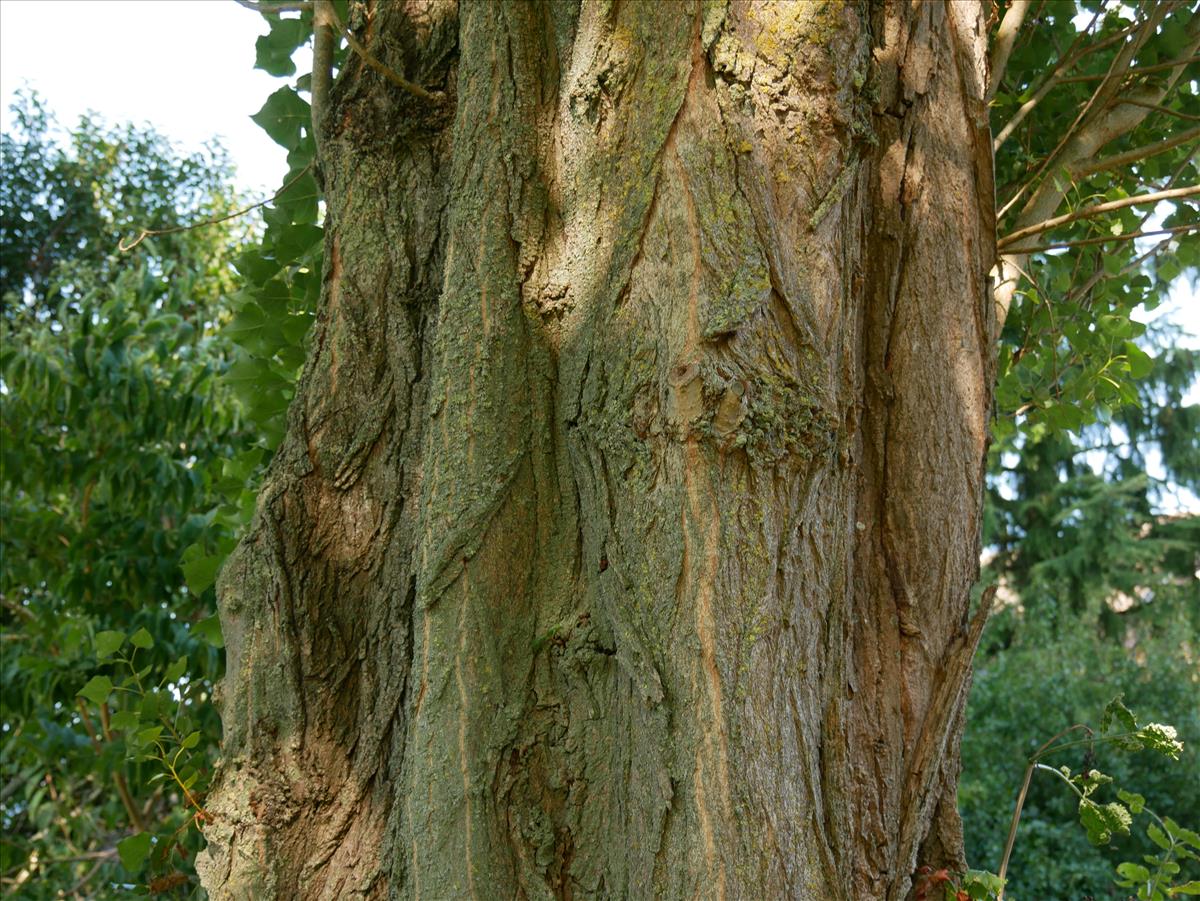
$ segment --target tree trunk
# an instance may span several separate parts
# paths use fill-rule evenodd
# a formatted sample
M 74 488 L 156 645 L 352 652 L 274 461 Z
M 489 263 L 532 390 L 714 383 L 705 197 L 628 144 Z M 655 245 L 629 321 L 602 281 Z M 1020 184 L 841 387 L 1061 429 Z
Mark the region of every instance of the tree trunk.
M 962 862 L 955 796 L 962 711 L 980 617 L 968 618 L 978 554 L 994 326 L 987 279 L 995 245 L 990 143 L 985 116 L 985 25 L 977 2 L 462 2 L 399 0 L 372 6 L 361 19 L 363 40 L 387 66 L 449 97 L 441 106 L 417 99 L 353 58 L 335 84 L 322 151 L 328 212 L 324 290 L 309 361 L 251 530 L 227 563 L 218 588 L 229 663 L 223 690 L 224 762 L 211 798 L 203 881 L 214 898 L 905 899 L 917 866 Z

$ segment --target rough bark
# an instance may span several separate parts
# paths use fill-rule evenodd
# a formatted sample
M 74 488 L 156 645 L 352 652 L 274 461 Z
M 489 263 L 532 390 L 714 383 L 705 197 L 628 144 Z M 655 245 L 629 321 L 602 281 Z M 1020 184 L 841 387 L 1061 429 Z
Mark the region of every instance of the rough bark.
M 213 898 L 906 898 L 916 866 L 962 859 L 955 798 L 958 735 L 975 638 L 968 593 L 975 579 L 994 329 L 987 279 L 994 247 L 990 141 L 985 120 L 985 28 L 977 3 L 507 2 L 408 0 L 366 7 L 360 38 L 396 72 L 448 93 L 444 106 L 424 104 L 353 61 L 335 83 L 322 144 L 328 209 L 325 285 L 310 358 L 251 530 L 225 567 L 218 589 L 229 663 L 223 691 L 224 763 L 212 796 L 202 877 Z

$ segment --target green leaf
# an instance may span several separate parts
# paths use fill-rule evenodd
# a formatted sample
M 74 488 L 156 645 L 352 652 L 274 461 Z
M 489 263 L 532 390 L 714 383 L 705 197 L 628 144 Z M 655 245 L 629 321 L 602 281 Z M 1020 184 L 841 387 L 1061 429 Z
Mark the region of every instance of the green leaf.
M 1127 881 L 1119 884 L 1127 887 L 1132 885 L 1149 879 L 1150 875 L 1150 871 L 1145 867 L 1135 863 L 1129 862 L 1125 862 L 1118 865 L 1116 869 L 1119 874 L 1124 877 Z
M 1175 821 L 1169 817 L 1164 817 L 1163 821 L 1167 831 L 1176 841 L 1200 850 L 1200 834 L 1181 826 Z
M 187 582 L 189 591 L 197 595 L 201 594 L 215 582 L 223 557 L 215 554 L 211 555 L 207 554 L 202 543 L 196 543 L 187 548 L 182 555 L 180 567 Z
M 140 731 L 136 733 L 136 742 L 141 745 L 147 745 L 156 741 L 163 732 L 163 726 L 154 726 Z
M 152 835 L 144 831 L 118 842 L 117 848 L 121 862 L 125 869 L 133 874 L 140 871 L 150 851 L 152 843 Z
M 181 743 L 181 747 L 185 749 L 190 749 L 195 747 L 200 743 L 201 733 L 198 731 L 194 731 L 184 738 Z
M 1200 881 L 1193 880 L 1186 883 L 1171 887 L 1168 892 L 1172 895 L 1186 895 L 1195 896 L 1200 895 Z
M 986 899 L 996 897 L 1004 887 L 1005 881 L 997 875 L 987 871 L 971 869 L 967 871 L 962 880 L 962 887 L 967 890 L 969 896 L 973 899 Z
M 153 638 L 146 628 L 140 628 L 130 639 L 131 643 L 137 648 L 146 649 L 152 648 L 154 643 Z
M 1182 752 L 1184 744 L 1177 740 L 1177 732 L 1173 726 L 1155 723 L 1150 723 L 1138 730 L 1137 738 L 1142 748 L 1148 750 L 1152 750 L 1177 760 Z
M 1153 369 L 1155 361 L 1132 341 L 1125 341 L 1125 350 L 1131 376 L 1136 379 L 1145 378 Z
M 272 94 L 258 113 L 251 116 L 252 120 L 266 131 L 270 138 L 285 148 L 291 148 L 300 142 L 303 129 L 311 128 L 311 113 L 309 104 L 289 87 L 283 87 Z
M 112 729 L 119 731 L 135 728 L 140 725 L 141 721 L 137 713 L 130 710 L 121 710 L 112 715 L 110 721 L 110 725 Z
M 310 33 L 310 28 L 300 19 L 285 19 L 277 17 L 272 20 L 269 34 L 261 36 L 256 40 L 256 57 L 255 68 L 261 69 L 276 77 L 285 77 L 291 75 L 297 70 L 291 58 L 296 49 L 304 43 Z
M 186 655 L 179 658 L 166 669 L 163 676 L 162 683 L 167 684 L 177 682 L 185 672 L 187 668 L 188 659 Z
M 1132 814 L 1136 815 L 1141 813 L 1145 806 L 1145 799 L 1142 795 L 1122 790 L 1118 790 L 1117 794 L 1119 799 L 1128 806 Z
M 105 703 L 113 688 L 113 683 L 109 677 L 101 675 L 93 676 L 77 694 L 89 700 L 98 705 Z
M 115 631 L 102 631 L 96 635 L 94 644 L 96 656 L 101 659 L 111 657 L 121 646 L 124 642 L 126 637 L 123 632 Z
M 213 615 L 193 624 L 189 633 L 195 638 L 217 648 L 224 648 L 223 636 L 218 615 Z
M 1123 703 L 1123 694 L 1118 694 L 1105 707 L 1100 720 L 1100 729 L 1102 733 L 1110 731 L 1110 727 L 1115 723 L 1119 731 L 1134 731 L 1137 727 L 1134 715 Z
M 1099 805 L 1087 798 L 1081 798 L 1079 805 L 1079 815 L 1081 823 L 1087 831 L 1088 839 L 1096 846 L 1107 844 L 1115 834 L 1124 835 L 1128 834 L 1132 819 L 1127 809 L 1121 804 L 1114 802 L 1103 805 Z

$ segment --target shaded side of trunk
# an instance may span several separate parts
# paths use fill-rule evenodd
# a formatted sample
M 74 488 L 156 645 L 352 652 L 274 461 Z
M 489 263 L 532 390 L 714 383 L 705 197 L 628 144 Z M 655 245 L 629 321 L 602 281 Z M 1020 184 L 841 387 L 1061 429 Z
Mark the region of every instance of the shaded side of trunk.
M 311 357 L 252 529 L 224 569 L 219 591 L 230 666 L 224 689 L 225 762 L 213 797 L 203 878 L 214 898 L 905 898 L 915 866 L 962 858 L 954 798 L 961 713 L 978 624 L 968 624 L 969 590 L 975 579 L 992 355 L 986 276 L 994 243 L 981 10 L 973 3 L 462 3 L 408 0 L 368 8 L 362 37 L 390 66 L 452 97 L 444 108 L 425 107 L 353 61 L 336 85 L 324 167 L 329 208 L 325 286 Z

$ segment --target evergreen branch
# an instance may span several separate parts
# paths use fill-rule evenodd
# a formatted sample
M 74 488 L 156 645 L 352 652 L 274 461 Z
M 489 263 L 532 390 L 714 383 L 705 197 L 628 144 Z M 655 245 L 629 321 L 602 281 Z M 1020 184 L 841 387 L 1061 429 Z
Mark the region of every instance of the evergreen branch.
M 143 229 L 133 241 L 127 244 L 123 239 L 118 242 L 118 248 L 120 252 L 125 253 L 135 248 L 146 238 L 184 232 L 225 222 L 239 217 L 253 211 L 274 201 L 296 183 L 313 167 L 310 162 L 271 196 L 244 208 L 222 216 L 187 225 L 179 226 L 163 229 Z
M 1137 195 L 1087 206 L 1073 212 L 1050 218 L 1018 230 L 999 239 L 997 247 L 1004 248 L 1026 237 L 1039 234 L 1065 224 L 1136 205 L 1193 196 L 1200 193 L 1200 184 Z

